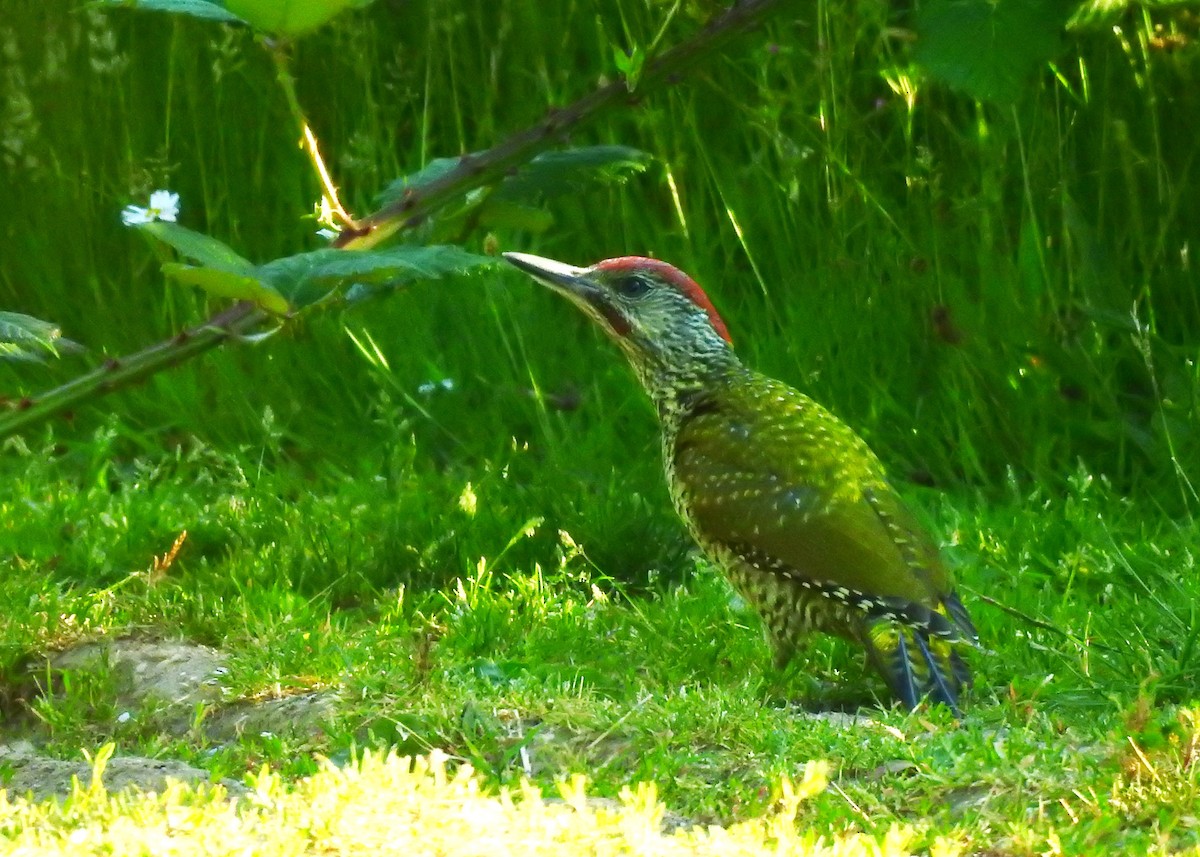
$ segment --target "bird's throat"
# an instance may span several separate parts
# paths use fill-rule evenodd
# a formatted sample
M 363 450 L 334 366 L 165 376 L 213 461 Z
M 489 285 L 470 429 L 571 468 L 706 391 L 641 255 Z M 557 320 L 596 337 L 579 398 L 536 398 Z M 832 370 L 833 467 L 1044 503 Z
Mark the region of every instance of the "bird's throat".
M 735 377 L 747 372 L 730 350 L 710 360 L 690 362 L 684 365 L 633 361 L 634 369 L 655 406 L 662 421 L 667 422 L 688 413 L 701 403 L 715 395 Z

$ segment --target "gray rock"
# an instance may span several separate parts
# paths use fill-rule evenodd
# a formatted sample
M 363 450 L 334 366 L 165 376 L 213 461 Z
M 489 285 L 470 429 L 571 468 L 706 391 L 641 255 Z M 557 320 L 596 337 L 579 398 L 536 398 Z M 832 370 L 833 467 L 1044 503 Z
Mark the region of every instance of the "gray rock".
M 0 766 L 4 768 L 3 786 L 11 796 L 29 795 L 38 800 L 69 795 L 72 790 L 72 781 L 75 777 L 85 787 L 91 784 L 92 766 L 86 762 L 62 760 L 37 756 L 27 741 L 9 745 L 0 745 Z M 109 758 L 103 776 L 104 787 L 111 792 L 133 789 L 150 792 L 161 792 L 171 780 L 210 783 L 209 773 L 179 761 L 130 756 Z M 221 784 L 232 794 L 243 794 L 247 790 L 240 783 L 225 781 Z
M 49 662 L 52 670 L 69 671 L 110 670 L 116 684 L 118 707 L 137 708 L 153 698 L 170 706 L 191 707 L 198 703 L 221 701 L 222 697 L 221 677 L 228 672 L 225 655 L 209 647 L 185 642 L 126 639 L 104 639 L 84 644 L 52 656 Z
M 203 722 L 201 728 L 210 740 L 218 742 L 234 741 L 244 734 L 313 734 L 319 731 L 322 724 L 334 716 L 339 698 L 334 691 L 315 691 L 252 703 L 236 703 L 211 713 Z

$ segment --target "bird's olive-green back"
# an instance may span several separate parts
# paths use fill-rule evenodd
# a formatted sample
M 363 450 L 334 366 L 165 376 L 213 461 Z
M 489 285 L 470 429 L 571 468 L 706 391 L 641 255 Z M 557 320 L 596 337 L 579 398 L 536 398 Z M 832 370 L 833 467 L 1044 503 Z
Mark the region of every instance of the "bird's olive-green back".
M 665 450 L 678 502 L 702 545 L 719 545 L 737 552 L 746 549 L 814 582 L 827 582 L 874 595 L 901 599 L 936 609 L 951 587 L 947 571 L 931 541 L 888 484 L 880 461 L 852 430 L 817 403 L 782 383 L 744 369 L 710 388 L 681 414 Z

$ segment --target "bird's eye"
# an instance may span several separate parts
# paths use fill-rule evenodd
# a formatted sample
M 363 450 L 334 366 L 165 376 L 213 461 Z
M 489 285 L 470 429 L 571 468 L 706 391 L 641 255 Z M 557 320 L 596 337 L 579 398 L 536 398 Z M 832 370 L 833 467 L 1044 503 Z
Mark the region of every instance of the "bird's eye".
M 625 297 L 638 297 L 644 294 L 650 290 L 651 286 L 650 282 L 642 276 L 636 275 L 627 275 L 615 281 L 613 285 L 616 292 Z

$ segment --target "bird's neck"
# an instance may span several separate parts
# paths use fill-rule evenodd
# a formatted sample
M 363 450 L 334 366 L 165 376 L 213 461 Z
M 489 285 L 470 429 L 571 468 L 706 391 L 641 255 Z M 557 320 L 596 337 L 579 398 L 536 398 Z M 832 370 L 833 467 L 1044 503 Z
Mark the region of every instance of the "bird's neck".
M 731 379 L 747 371 L 730 348 L 725 347 L 704 352 L 689 354 L 685 360 L 659 361 L 634 361 L 633 367 L 664 423 L 690 410 L 698 400 L 718 389 Z

